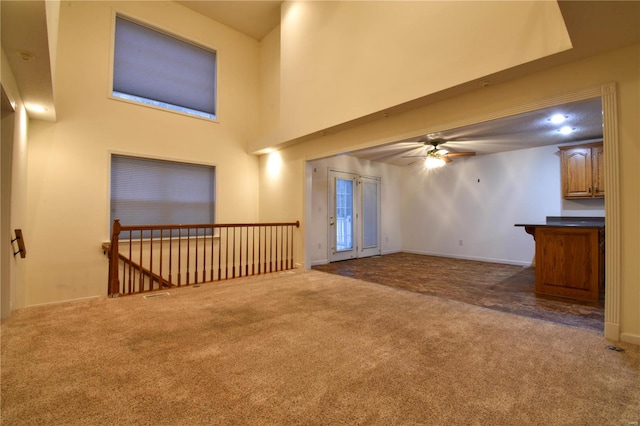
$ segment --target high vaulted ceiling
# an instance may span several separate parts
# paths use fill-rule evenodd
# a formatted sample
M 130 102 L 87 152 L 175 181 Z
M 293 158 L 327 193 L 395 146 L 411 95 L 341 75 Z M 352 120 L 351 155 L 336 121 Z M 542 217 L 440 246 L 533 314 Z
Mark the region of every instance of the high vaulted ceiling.
M 259 1 L 187 1 L 177 0 L 176 2 L 182 5 L 217 21 L 249 36 L 257 40 L 260 40 L 280 24 L 280 6 L 282 1 L 265 0 Z
M 45 0 L 26 1 L 1 0 L 0 4 L 1 10 L 1 41 L 21 94 L 26 105 L 38 103 L 48 108 L 44 113 L 29 109 L 30 119 L 56 120 L 52 71 L 55 55 L 51 55 L 48 36 L 57 32 L 57 28 L 47 28 L 47 24 L 56 26 L 57 20 L 47 21 Z M 506 70 L 502 76 L 493 76 L 495 84 L 502 78 L 514 78 L 604 51 L 640 42 L 640 1 L 558 1 L 573 45 L 572 49 L 512 70 Z M 533 132 L 545 130 L 532 124 L 541 120 L 549 111 L 540 112 L 481 124 L 458 129 L 444 129 L 441 133 L 442 138 L 458 140 L 447 145 L 452 152 L 458 149 L 475 150 L 478 154 L 530 146 L 540 137 Z M 176 1 L 182 5 L 259 40 L 279 25 L 281 1 Z M 588 103 L 568 105 L 570 115 L 584 118 L 576 126 L 581 129 L 590 129 L 583 134 L 575 132 L 572 138 L 594 136 L 594 129 L 601 124 L 594 116 L 593 109 L 598 107 Z M 388 146 L 380 147 L 379 152 L 372 151 L 353 153 L 367 158 L 390 158 L 399 163 L 399 159 L 409 148 L 408 144 L 428 135 L 417 135 L 411 140 L 399 141 L 396 147 Z M 453 93 L 459 94 L 478 89 L 477 85 L 468 84 Z M 518 141 L 529 141 L 524 145 L 514 145 L 512 140 L 516 134 Z M 492 135 L 496 138 L 491 142 L 487 141 L 487 135 Z M 558 139 L 545 139 L 555 144 Z M 502 131 L 502 140 L 496 137 Z M 420 143 L 414 145 L 421 149 Z M 33 57 L 25 56 L 29 52 Z M 477 145 L 482 140 L 482 146 Z

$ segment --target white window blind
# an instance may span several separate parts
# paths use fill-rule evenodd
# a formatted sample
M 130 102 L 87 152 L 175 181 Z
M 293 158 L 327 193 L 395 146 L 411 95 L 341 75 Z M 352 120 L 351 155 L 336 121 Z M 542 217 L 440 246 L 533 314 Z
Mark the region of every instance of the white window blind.
M 216 56 L 215 52 L 117 16 L 116 21 L 114 52 L 113 95 L 189 113 L 199 112 L 206 117 L 215 118 L 216 110 Z
M 215 167 L 118 155 L 113 155 L 111 163 L 111 223 L 118 218 L 122 225 L 198 224 L 214 224 L 215 198 Z

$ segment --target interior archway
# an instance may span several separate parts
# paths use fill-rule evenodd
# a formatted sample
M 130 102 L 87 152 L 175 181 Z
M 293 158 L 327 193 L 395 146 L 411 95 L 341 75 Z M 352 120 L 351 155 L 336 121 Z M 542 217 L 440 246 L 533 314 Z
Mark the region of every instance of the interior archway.
M 536 102 L 504 110 L 492 112 L 482 116 L 473 117 L 452 123 L 444 123 L 438 127 L 444 129 L 451 129 L 476 124 L 573 102 L 594 98 L 601 98 L 602 106 L 603 138 L 607 154 L 605 158 L 605 183 L 607 190 L 607 195 L 605 199 L 606 249 L 605 266 L 606 280 L 604 336 L 612 340 L 619 340 L 620 334 L 620 259 L 619 255 L 620 239 L 620 212 L 619 165 L 618 138 L 616 100 L 616 85 L 612 83 L 605 85 L 541 100 Z M 305 210 L 306 223 L 310 223 L 312 170 L 308 165 L 315 158 L 307 160 L 306 175 L 306 185 Z M 311 242 L 310 233 L 310 226 L 305 227 L 306 254 L 309 252 Z M 305 267 L 310 268 L 309 256 L 305 257 Z

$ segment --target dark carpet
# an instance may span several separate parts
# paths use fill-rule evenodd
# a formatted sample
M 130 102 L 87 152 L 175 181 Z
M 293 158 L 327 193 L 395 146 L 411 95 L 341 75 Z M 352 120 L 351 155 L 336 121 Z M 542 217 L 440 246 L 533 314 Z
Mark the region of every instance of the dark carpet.
M 535 269 L 530 267 L 405 253 L 397 253 L 388 255 L 342 261 L 312 267 L 316 270 L 448 299 L 531 318 L 603 332 L 604 328 L 604 309 L 602 303 L 585 302 L 539 295 L 535 295 Z

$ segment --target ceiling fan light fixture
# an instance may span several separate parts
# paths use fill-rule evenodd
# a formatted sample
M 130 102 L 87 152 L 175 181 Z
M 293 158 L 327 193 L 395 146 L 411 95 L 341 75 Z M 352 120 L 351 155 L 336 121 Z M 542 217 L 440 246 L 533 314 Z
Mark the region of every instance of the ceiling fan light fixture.
M 425 167 L 428 169 L 432 169 L 439 168 L 445 165 L 447 163 L 446 162 L 443 157 L 432 155 L 431 156 L 427 156 L 425 159 Z

